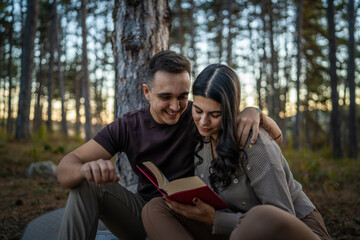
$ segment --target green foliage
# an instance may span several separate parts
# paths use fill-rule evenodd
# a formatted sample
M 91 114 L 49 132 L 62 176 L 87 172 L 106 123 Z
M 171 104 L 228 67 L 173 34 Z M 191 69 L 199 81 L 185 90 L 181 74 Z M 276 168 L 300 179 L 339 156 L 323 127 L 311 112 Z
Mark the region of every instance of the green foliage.
M 360 176 L 357 174 L 360 170 L 360 165 L 357 160 L 351 159 L 345 159 L 340 161 L 336 159 L 332 158 L 332 149 L 328 148 L 324 148 L 317 151 L 310 151 L 306 149 L 301 151 L 297 151 L 290 149 L 284 149 L 283 151 L 284 155 L 289 163 L 295 179 L 309 188 L 317 189 L 321 182 L 325 191 L 333 191 L 341 189 L 351 186 L 345 185 L 353 182 L 355 188 L 360 188 Z
M 57 164 L 63 156 L 76 148 L 83 143 L 83 140 L 74 139 L 66 137 L 59 133 L 55 132 L 53 133 L 39 134 L 35 134 L 30 140 L 22 141 L 9 140 L 4 137 L 0 137 L 0 164 L 7 167 L 0 168 L 0 177 L 4 177 L 18 175 L 25 176 L 25 171 L 33 162 L 46 161 L 50 160 Z M 41 139 L 40 135 L 47 136 Z

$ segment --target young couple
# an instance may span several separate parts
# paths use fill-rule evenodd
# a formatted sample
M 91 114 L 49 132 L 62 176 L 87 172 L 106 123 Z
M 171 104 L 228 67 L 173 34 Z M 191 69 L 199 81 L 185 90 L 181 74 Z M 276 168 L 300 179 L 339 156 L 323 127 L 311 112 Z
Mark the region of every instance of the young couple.
M 144 239 L 146 235 L 141 218 L 141 212 L 145 204 L 159 194 L 149 181 L 134 167 L 144 161 L 153 161 L 170 180 L 183 177 L 194 175 L 194 151 L 197 157 L 195 161 L 197 175 L 203 161 L 204 165 L 209 159 L 201 156 L 201 149 L 195 147 L 209 144 L 193 134 L 191 108 L 196 112 L 209 111 L 200 104 L 193 106 L 187 99 L 190 88 L 190 63 L 186 58 L 171 51 L 162 51 L 154 56 L 150 61 L 148 68 L 148 78 L 146 84 L 143 84 L 143 91 L 151 106 L 127 113 L 121 118 L 103 128 L 93 139 L 71 152 L 62 159 L 56 170 L 57 178 L 62 185 L 71 189 L 68 200 L 60 231 L 59 239 L 94 239 L 96 234 L 98 219 L 102 220 L 109 229 L 120 239 Z M 258 143 L 254 144 L 257 138 L 261 116 L 263 125 L 274 139 L 281 133 L 275 122 L 254 108 L 248 108 L 241 112 L 235 112 L 231 113 L 233 117 L 231 125 L 221 125 L 214 129 L 205 125 L 199 124 L 201 132 L 211 133 L 207 139 L 212 139 L 215 135 L 224 140 L 220 145 L 217 139 L 214 143 L 219 144 L 214 153 L 221 157 L 225 153 L 226 159 L 223 165 L 219 164 L 211 168 L 211 175 L 209 179 L 214 188 L 220 190 L 231 180 L 226 174 L 234 175 L 234 169 L 238 170 L 232 156 L 240 154 L 229 150 L 234 148 L 236 152 L 245 145 L 250 131 L 252 131 L 251 143 L 254 148 Z M 118 152 L 125 152 L 135 172 L 139 177 L 138 190 L 137 194 L 133 194 L 117 183 L 118 179 L 113 165 L 109 159 Z M 222 122 L 224 117 L 224 111 L 214 113 L 212 109 L 207 116 L 214 116 Z M 161 206 L 163 202 L 158 200 L 149 202 L 155 206 Z M 248 159 L 249 164 L 253 164 L 254 171 L 259 164 Z M 176 211 L 176 203 L 171 203 L 175 206 L 169 212 Z M 213 175 L 214 171 L 218 171 L 218 175 Z M 194 121 L 199 118 L 194 114 Z M 212 216 L 207 221 L 211 224 Z M 284 205 L 281 198 L 280 207 Z M 300 191 L 299 196 L 305 195 Z M 150 233 L 150 237 L 157 238 Z M 229 133 L 233 134 L 228 138 Z

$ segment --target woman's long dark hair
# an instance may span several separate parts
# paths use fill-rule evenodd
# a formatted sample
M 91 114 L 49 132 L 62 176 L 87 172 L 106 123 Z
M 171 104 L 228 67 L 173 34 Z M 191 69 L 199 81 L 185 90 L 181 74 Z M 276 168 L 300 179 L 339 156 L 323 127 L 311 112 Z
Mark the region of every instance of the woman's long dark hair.
M 240 83 L 237 74 L 228 66 L 220 64 L 212 64 L 205 68 L 197 77 L 193 85 L 193 95 L 210 98 L 221 104 L 222 117 L 221 115 L 221 125 L 216 142 L 216 148 L 217 158 L 213 159 L 211 163 L 209 180 L 212 187 L 215 191 L 223 190 L 229 186 L 233 177 L 240 165 L 240 155 L 242 151 L 239 149 L 239 145 L 236 133 L 237 132 L 236 117 L 239 112 L 240 102 Z M 199 138 L 199 134 L 196 129 L 197 134 L 196 138 L 200 140 L 200 145 L 195 151 L 195 155 L 199 157 L 199 161 L 196 165 L 202 164 L 202 159 L 198 154 L 204 144 L 204 138 Z

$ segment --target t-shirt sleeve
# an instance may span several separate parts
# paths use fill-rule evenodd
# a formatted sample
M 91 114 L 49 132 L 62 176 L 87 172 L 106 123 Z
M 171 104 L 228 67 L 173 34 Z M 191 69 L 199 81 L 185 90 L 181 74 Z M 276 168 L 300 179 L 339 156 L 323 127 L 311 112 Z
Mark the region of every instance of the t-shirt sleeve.
M 127 135 L 127 126 L 126 128 L 127 123 L 125 119 L 121 118 L 120 118 L 107 125 L 98 132 L 93 139 L 103 147 L 112 155 L 116 154 L 118 152 L 123 152 L 126 147 L 127 141 L 125 140 Z
M 248 143 L 245 148 L 247 154 L 247 158 L 243 165 L 244 170 L 248 177 L 250 182 L 250 184 L 258 198 L 262 204 L 268 204 L 276 206 L 294 215 L 295 215 L 294 207 L 291 195 L 285 170 L 282 164 L 282 156 L 281 151 L 276 144 L 276 143 L 271 140 L 267 134 L 262 134 L 256 143 L 252 145 Z

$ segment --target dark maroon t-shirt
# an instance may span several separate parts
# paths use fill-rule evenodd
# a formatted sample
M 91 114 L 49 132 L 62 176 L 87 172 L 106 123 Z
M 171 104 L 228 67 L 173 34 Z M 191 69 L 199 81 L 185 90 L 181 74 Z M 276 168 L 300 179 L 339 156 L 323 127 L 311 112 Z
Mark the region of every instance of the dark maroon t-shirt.
M 160 195 L 156 189 L 152 184 L 135 166 L 145 161 L 151 161 L 155 163 L 169 180 L 195 175 L 193 166 L 194 160 L 194 152 L 197 142 L 193 137 L 191 124 L 192 122 L 191 108 L 193 103 L 189 102 L 188 106 L 176 125 L 159 124 L 151 117 L 149 106 L 128 113 L 103 128 L 93 139 L 101 145 L 112 155 L 118 152 L 124 152 L 127 156 L 134 172 L 139 176 L 138 189 L 138 193 L 143 199 L 147 200 Z

